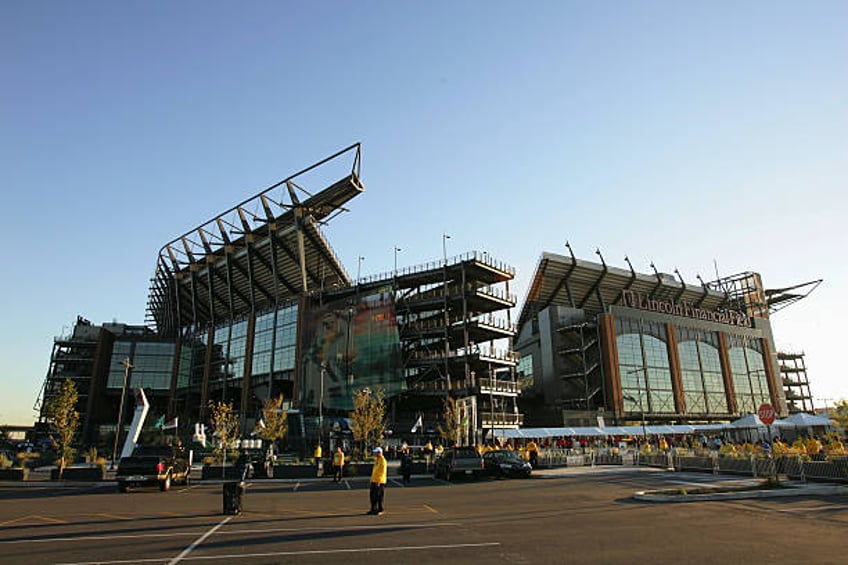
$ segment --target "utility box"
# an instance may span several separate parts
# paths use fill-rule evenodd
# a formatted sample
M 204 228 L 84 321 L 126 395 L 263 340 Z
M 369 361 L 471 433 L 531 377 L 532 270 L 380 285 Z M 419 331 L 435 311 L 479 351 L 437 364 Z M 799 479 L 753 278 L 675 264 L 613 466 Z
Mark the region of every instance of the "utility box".
M 243 508 L 242 503 L 244 492 L 244 482 L 225 482 L 223 485 L 223 514 L 228 515 L 237 515 L 241 513 Z

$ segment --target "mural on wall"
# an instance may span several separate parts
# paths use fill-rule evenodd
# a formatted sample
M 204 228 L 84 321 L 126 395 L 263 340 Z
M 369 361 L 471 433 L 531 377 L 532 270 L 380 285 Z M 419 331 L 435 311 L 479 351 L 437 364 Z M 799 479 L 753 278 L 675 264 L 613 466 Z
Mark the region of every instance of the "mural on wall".
M 397 395 L 405 389 L 401 368 L 400 341 L 392 294 L 388 286 L 366 296 L 342 299 L 314 306 L 304 316 L 302 330 L 304 349 L 304 406 L 318 407 L 323 382 L 323 408 L 328 409 L 352 410 L 352 392 L 363 388 L 384 389 L 387 398 Z

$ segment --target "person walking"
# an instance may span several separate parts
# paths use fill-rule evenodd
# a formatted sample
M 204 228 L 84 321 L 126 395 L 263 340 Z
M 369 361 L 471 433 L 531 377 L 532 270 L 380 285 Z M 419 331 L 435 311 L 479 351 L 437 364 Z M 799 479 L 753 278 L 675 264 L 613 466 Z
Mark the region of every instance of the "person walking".
M 322 455 L 322 447 L 320 443 L 317 443 L 313 453 L 314 461 L 316 465 L 316 472 L 318 476 L 323 476 L 321 463 Z
M 345 455 L 342 449 L 341 445 L 338 445 L 336 451 L 333 455 L 333 479 L 335 483 L 340 483 L 343 473 L 343 468 L 345 460 Z
M 538 469 L 538 448 L 536 442 L 532 440 L 526 444 L 526 450 L 528 454 L 529 461 L 533 469 Z
M 405 447 L 401 453 L 400 468 L 403 480 L 403 484 L 410 484 L 411 480 L 411 474 L 413 463 L 409 448 Z
M 383 504 L 385 485 L 387 481 L 387 462 L 383 455 L 383 451 L 381 447 L 377 447 L 373 449 L 374 461 L 372 473 L 370 481 L 370 498 L 371 508 L 368 513 L 371 515 L 379 515 L 383 514 L 384 510 Z

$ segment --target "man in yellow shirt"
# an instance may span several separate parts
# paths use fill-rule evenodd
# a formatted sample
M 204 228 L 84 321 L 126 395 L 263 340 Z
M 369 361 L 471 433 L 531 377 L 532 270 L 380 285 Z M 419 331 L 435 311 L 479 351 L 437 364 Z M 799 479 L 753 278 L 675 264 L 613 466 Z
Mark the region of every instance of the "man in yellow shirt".
M 317 471 L 318 476 L 322 476 L 322 466 L 321 462 L 322 454 L 322 448 L 319 442 L 315 448 L 313 453 Z
M 387 462 L 383 455 L 382 447 L 377 447 L 373 449 L 374 461 L 372 473 L 370 481 L 370 496 L 371 508 L 368 514 L 373 515 L 380 515 L 384 513 L 383 504 L 385 485 L 387 481 Z
M 333 460 L 334 482 L 340 483 L 343 473 L 343 468 L 345 460 L 345 455 L 342 449 L 341 445 L 338 445 L 336 451 L 333 455 Z
M 531 466 L 535 470 L 538 466 L 538 448 L 535 442 L 532 440 L 526 444 L 526 451 L 528 455 Z

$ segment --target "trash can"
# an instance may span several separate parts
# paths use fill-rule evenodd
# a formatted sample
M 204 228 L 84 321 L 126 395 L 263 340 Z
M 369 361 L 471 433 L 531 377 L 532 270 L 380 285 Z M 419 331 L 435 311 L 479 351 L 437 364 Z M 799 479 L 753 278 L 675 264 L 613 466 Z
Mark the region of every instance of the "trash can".
M 242 500 L 244 492 L 244 484 L 241 482 L 236 482 L 225 482 L 223 485 L 223 514 L 228 515 L 236 515 L 242 513 Z

